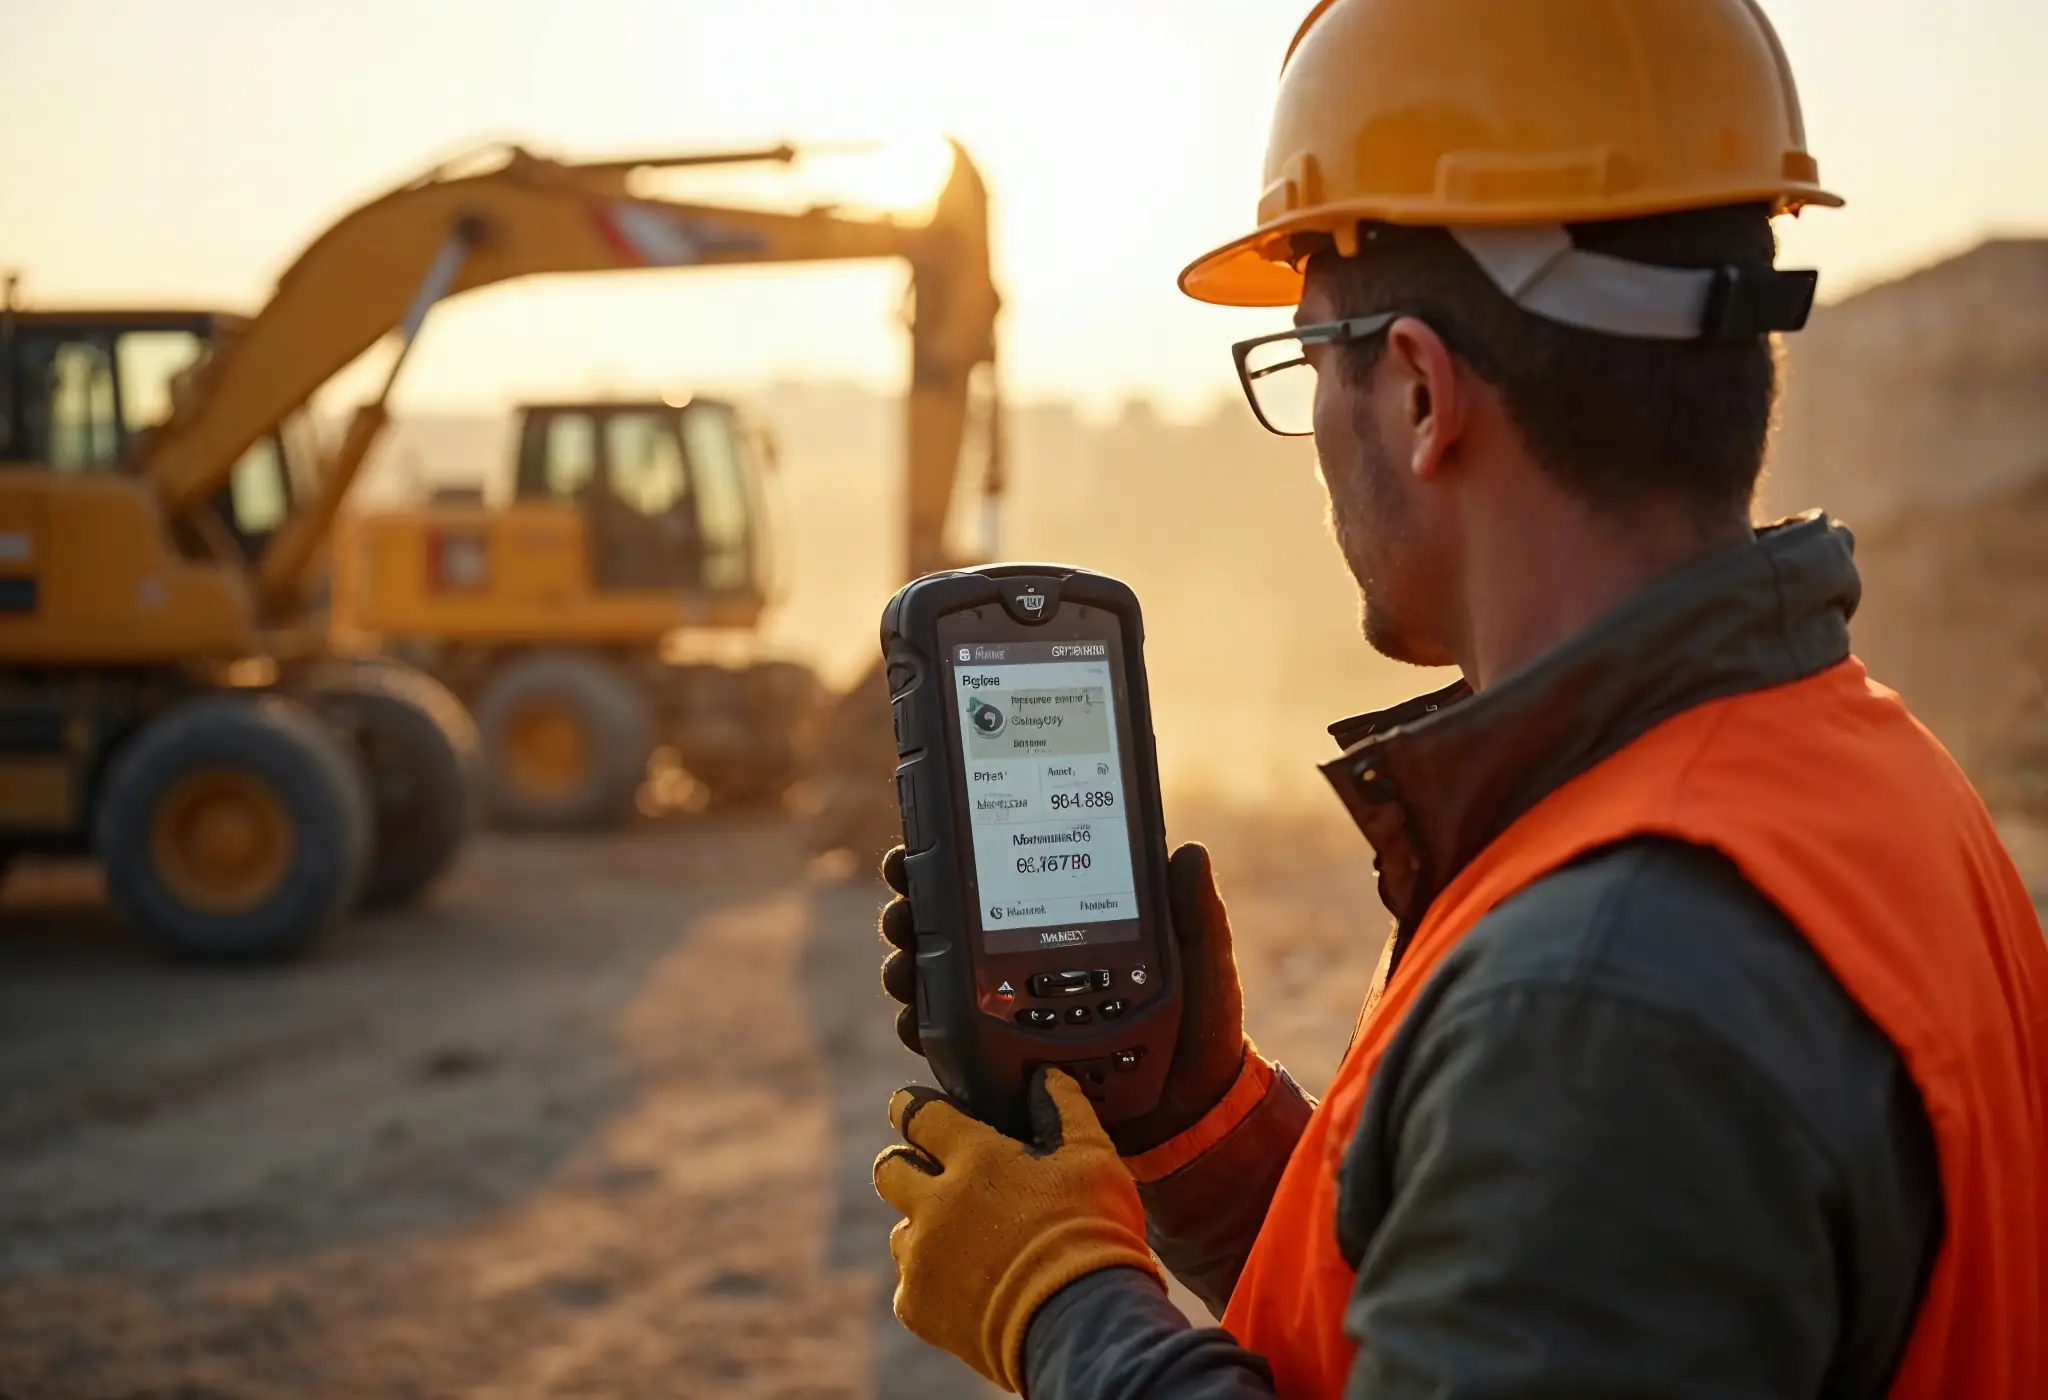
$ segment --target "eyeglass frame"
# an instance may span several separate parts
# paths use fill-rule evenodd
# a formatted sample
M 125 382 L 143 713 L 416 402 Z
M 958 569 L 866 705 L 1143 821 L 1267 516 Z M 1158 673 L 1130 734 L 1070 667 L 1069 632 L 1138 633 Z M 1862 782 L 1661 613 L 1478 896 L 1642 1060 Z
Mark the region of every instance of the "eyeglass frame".
M 1260 405 L 1253 381 L 1301 364 L 1312 364 L 1305 356 L 1254 372 L 1248 368 L 1248 355 L 1260 346 L 1286 340 L 1299 340 L 1305 349 L 1310 344 L 1350 344 L 1381 334 L 1397 320 L 1414 312 L 1396 310 L 1364 316 L 1311 324 L 1237 341 L 1231 348 L 1240 384 L 1257 421 L 1272 434 L 1288 437 L 1312 436 L 1313 428 L 1300 432 L 1282 431 L 1269 420 Z

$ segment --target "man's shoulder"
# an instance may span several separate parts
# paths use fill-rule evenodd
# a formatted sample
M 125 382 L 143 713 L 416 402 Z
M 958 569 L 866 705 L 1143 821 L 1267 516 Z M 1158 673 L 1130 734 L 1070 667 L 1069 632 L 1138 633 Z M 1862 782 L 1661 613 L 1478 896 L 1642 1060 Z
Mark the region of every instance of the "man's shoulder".
M 1519 995 L 1543 996 L 1568 1018 L 1573 1001 L 1624 1001 L 1737 1055 L 1801 1110 L 1832 1120 L 1852 1135 L 1884 1113 L 1902 1072 L 1896 1051 L 1840 984 L 1793 922 L 1717 851 L 1653 836 L 1605 847 L 1533 883 L 1481 918 L 1439 970 L 1435 1013 L 1446 1017 L 1469 1005 Z

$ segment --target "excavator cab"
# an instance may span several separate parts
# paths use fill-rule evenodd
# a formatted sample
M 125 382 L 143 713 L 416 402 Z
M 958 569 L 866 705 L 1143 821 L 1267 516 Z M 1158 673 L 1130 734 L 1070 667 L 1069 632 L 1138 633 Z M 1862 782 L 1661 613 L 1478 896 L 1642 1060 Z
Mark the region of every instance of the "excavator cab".
M 481 731 L 485 793 L 496 817 L 513 824 L 548 827 L 600 825 L 631 811 L 657 749 L 667 748 L 715 801 L 775 801 L 794 779 L 819 690 L 809 669 L 768 654 L 758 632 L 770 601 L 768 531 L 762 496 L 763 455 L 741 413 L 723 400 L 534 402 L 520 409 L 512 499 L 501 507 L 443 497 L 418 508 L 358 514 L 345 519 L 337 539 L 332 626 L 354 645 L 379 645 L 432 672 L 472 708 Z
M 0 463 L 66 475 L 118 474 L 127 471 L 141 439 L 168 415 L 182 386 L 223 336 L 234 334 L 238 317 L 201 311 L 11 311 L 0 337 Z M 296 414 L 246 452 L 214 499 L 214 512 L 245 560 L 253 560 L 293 509 L 316 456 L 305 439 L 306 423 Z
M 668 590 L 685 599 L 759 605 L 765 599 L 765 522 L 760 506 L 756 453 L 732 405 L 714 400 L 694 399 L 684 403 L 607 402 L 528 405 L 520 434 L 515 495 L 517 501 L 571 506 L 584 517 L 591 588 L 599 595 Z
M 737 410 L 720 400 L 544 402 L 521 408 L 511 502 L 488 508 L 480 495 L 438 497 L 423 507 L 356 514 L 343 520 L 335 550 L 332 627 L 357 643 L 412 640 L 433 645 L 413 650 L 436 665 L 449 653 L 478 654 L 508 645 L 580 645 L 653 649 L 679 630 L 745 633 L 755 629 L 769 604 L 767 527 L 761 499 L 759 459 Z

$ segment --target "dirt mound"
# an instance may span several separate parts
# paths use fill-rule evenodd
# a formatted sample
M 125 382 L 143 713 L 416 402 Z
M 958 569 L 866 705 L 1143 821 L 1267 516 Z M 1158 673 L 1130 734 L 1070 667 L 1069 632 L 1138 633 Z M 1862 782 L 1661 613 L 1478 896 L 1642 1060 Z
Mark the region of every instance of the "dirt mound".
M 1787 395 L 1765 497 L 1773 515 L 1820 505 L 1855 528 L 1866 595 L 1853 627 L 1856 647 L 1879 679 L 1897 688 L 1965 765 L 1995 808 L 2048 816 L 2048 420 L 2048 241 L 1998 241 L 1819 311 L 1810 330 L 1789 340 Z
M 2039 478 L 2048 464 L 2048 255 L 2048 240 L 1999 240 L 1817 311 L 1808 330 L 1785 340 L 1786 393 L 1764 494 L 1771 514 L 1782 515 L 1817 506 L 1864 527 L 1908 513 L 1978 504 Z
M 2048 818 L 2048 703 L 2044 703 L 2044 682 L 2048 682 L 2048 471 L 2035 481 L 1970 505 L 1901 514 L 1858 532 L 1858 560 L 1865 576 L 1865 603 L 1855 624 L 1856 645 L 1876 676 L 1901 691 L 1920 717 L 1942 737 L 1994 806 Z

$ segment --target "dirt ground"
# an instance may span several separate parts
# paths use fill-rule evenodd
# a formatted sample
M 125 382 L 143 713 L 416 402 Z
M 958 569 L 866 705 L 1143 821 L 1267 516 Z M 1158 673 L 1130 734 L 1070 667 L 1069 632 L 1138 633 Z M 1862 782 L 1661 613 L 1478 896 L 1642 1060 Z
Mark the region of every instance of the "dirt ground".
M 875 977 L 874 884 L 807 870 L 790 831 L 777 822 L 695 819 L 591 838 L 486 836 L 424 908 L 359 922 L 294 966 L 226 971 L 164 964 L 135 947 L 103 911 L 89 867 L 27 864 L 12 877 L 0 919 L 0 1395 L 128 1400 L 270 1396 L 973 1396 L 984 1392 L 968 1371 L 906 1336 L 888 1314 L 887 1208 L 872 1195 L 867 1165 L 889 1136 L 881 1107 L 922 1066 L 897 1047 Z M 1323 976 L 1349 937 L 1337 908 L 1370 896 L 1362 861 L 1330 844 L 1281 838 L 1223 866 L 1246 885 L 1241 916 L 1288 927 L 1285 955 L 1246 954 L 1252 985 L 1314 992 L 1272 1028 L 1280 1045 L 1300 1042 L 1312 1080 L 1333 1066 L 1357 998 Z M 1243 844 L 1236 817 L 1200 830 L 1221 846 Z M 1362 986 L 1368 948 L 1343 959 Z
M 867 1164 L 889 1137 L 881 1106 L 921 1066 L 896 1046 L 874 974 L 876 885 L 809 869 L 779 822 L 694 819 L 590 838 L 486 836 L 425 908 L 362 922 L 292 967 L 226 971 L 166 965 L 137 950 L 103 912 L 89 869 L 32 865 L 16 873 L 0 910 L 0 1397 L 105 1400 L 241 1400 L 245 1397 L 835 1397 L 922 1400 L 991 1394 L 960 1365 L 908 1338 L 888 1314 L 887 1208 L 872 1196 Z M 1175 834 L 1211 842 L 1237 924 L 1254 1032 L 1265 1049 L 1319 1087 L 1340 1055 L 1385 928 L 1361 845 L 1330 810 L 1177 813 Z M 2048 839 L 2022 832 L 2023 860 L 2048 873 Z

